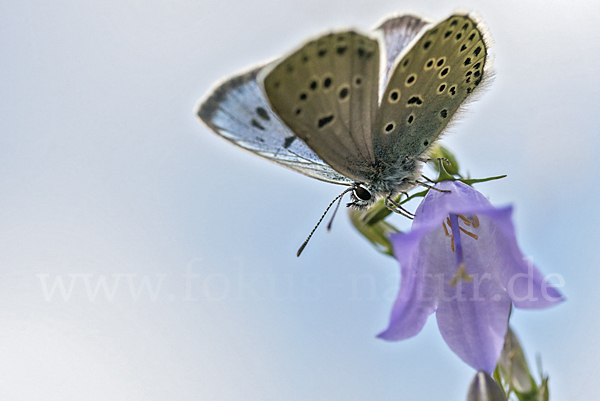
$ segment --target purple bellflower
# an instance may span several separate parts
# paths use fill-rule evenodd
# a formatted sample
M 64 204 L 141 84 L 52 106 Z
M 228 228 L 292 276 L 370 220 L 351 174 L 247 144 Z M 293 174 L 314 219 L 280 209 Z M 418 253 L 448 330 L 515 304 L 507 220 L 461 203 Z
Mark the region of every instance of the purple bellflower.
M 517 244 L 511 219 L 512 207 L 496 208 L 481 194 L 469 186 L 459 181 L 444 181 L 437 184 L 436 188 L 445 192 L 430 190 L 417 209 L 410 233 L 393 234 L 390 238 L 395 255 L 401 266 L 400 290 L 392 310 L 389 327 L 378 336 L 386 340 L 400 340 L 412 337 L 421 331 L 429 315 L 435 312 L 439 329 L 443 338 L 453 352 L 473 368 L 492 373 L 499 359 L 507 330 L 512 302 L 517 308 L 534 309 L 546 308 L 563 300 L 563 296 L 551 286 L 534 265 L 524 258 Z

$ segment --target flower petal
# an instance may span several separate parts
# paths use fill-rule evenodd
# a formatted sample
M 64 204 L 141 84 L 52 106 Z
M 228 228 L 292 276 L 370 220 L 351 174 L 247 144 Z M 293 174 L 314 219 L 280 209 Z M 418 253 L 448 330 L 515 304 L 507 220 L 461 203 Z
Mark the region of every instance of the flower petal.
M 434 187 L 438 189 L 451 192 L 442 192 L 434 190 L 429 191 L 415 212 L 415 218 L 412 225 L 412 229 L 425 228 L 436 228 L 451 213 L 459 214 L 468 212 L 474 210 L 494 209 L 493 205 L 480 193 L 469 186 L 459 181 L 444 181 L 439 183 Z
M 428 241 L 422 241 L 427 232 L 423 230 L 414 230 L 407 234 L 400 233 L 390 236 L 394 250 L 394 254 L 400 263 L 401 267 L 401 279 L 399 293 L 393 307 L 388 328 L 377 337 L 392 341 L 409 338 L 419 333 L 425 324 L 428 316 L 434 312 L 437 297 L 432 282 L 428 278 L 426 266 Z M 425 245 L 425 253 L 423 248 Z
M 489 217 L 490 224 L 483 223 L 479 231 L 487 234 L 480 236 L 478 249 L 487 250 L 488 262 L 505 288 L 509 291 L 509 295 L 516 307 L 532 309 L 549 307 L 564 300 L 564 296 L 556 289 L 550 286 L 538 269 L 529 261 L 524 258 L 517 244 L 514 227 L 512 223 L 512 207 L 496 208 L 480 193 L 469 186 L 459 181 L 446 181 L 436 184 L 437 189 L 452 191 L 450 193 L 431 190 L 427 195 L 417 210 L 413 228 L 434 229 L 449 213 L 462 214 L 475 214 Z
M 472 283 L 461 281 L 454 287 L 446 285 L 444 298 L 439 300 L 436 316 L 439 329 L 446 343 L 462 360 L 477 370 L 483 370 L 491 374 L 496 366 L 502 350 L 509 319 L 511 303 L 510 299 L 498 282 L 492 279 L 482 279 L 475 277 Z
M 399 340 L 411 337 L 420 332 L 430 314 L 437 310 L 437 319 L 440 332 L 448 345 L 460 358 L 476 369 L 492 373 L 500 356 L 508 326 L 511 304 L 526 308 L 543 308 L 561 301 L 563 295 L 547 284 L 539 271 L 525 260 L 517 244 L 511 219 L 512 207 L 497 209 L 480 193 L 463 183 L 447 181 L 437 184 L 436 188 L 451 192 L 429 191 L 416 211 L 411 232 L 390 236 L 395 255 L 401 266 L 401 279 L 399 295 L 392 310 L 389 327 L 378 337 L 389 340 Z
M 519 308 L 536 309 L 549 307 L 564 300 L 562 293 L 550 286 L 540 271 L 536 268 L 532 262 L 524 257 L 520 250 L 516 240 L 514 227 L 511 220 L 512 212 L 512 206 L 479 213 L 486 216 L 490 219 L 481 219 L 481 229 L 487 231 L 487 236 L 480 236 L 480 246 L 497 250 L 493 253 L 495 268 L 499 280 L 507 291 L 515 306 Z

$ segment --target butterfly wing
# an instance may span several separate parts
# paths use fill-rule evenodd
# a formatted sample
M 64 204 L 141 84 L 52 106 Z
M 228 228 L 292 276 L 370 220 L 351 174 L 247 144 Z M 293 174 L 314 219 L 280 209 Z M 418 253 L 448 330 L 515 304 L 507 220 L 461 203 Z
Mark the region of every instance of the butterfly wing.
M 384 71 L 381 75 L 380 80 L 380 95 L 384 90 L 392 68 L 398 56 L 426 26 L 430 24 L 430 21 L 411 15 L 401 15 L 403 16 L 392 17 L 387 19 L 374 29 L 375 32 L 381 32 L 383 38 L 382 45 L 386 58 L 384 66 Z
M 382 97 L 377 119 L 373 129 L 375 154 L 383 163 L 393 165 L 406 156 L 413 157 L 421 155 L 431 146 L 463 103 L 478 87 L 484 77 L 487 58 L 487 46 L 483 38 L 487 31 L 483 24 L 470 15 L 457 15 L 452 16 L 436 25 L 429 26 L 413 45 L 403 51 L 396 61 L 390 78 Z
M 269 70 L 264 71 L 264 89 L 272 107 L 281 119 L 320 157 L 335 170 L 352 180 L 361 181 L 368 179 L 375 161 L 371 131 L 376 116 L 380 59 L 378 41 L 352 31 L 327 34 L 310 41 Z
M 216 133 L 238 146 L 269 160 L 311 177 L 329 182 L 341 184 L 348 184 L 352 182 L 335 171 L 325 163 L 277 117 L 268 104 L 264 94 L 257 81 L 257 75 L 263 67 L 259 67 L 250 71 L 234 77 L 217 86 L 199 105 L 197 109 L 197 114 L 202 121 Z

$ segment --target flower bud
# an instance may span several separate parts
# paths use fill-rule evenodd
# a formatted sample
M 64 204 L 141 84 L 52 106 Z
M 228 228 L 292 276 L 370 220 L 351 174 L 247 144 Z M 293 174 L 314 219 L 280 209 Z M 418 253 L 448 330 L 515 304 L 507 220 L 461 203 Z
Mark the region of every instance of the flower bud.
M 467 397 L 467 401 L 507 401 L 503 390 L 493 379 L 489 374 L 484 371 L 478 371 L 472 381 L 469 390 Z
M 531 374 L 522 348 L 516 336 L 509 327 L 505 338 L 505 342 L 499 362 L 502 376 L 504 381 L 510 385 L 512 389 L 519 393 L 526 394 L 534 392 L 538 389 L 534 379 Z

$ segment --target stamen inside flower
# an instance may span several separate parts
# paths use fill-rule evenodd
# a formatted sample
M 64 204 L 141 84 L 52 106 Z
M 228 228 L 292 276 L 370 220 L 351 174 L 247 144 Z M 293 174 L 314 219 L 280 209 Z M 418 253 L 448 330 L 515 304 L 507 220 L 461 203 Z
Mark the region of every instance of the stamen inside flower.
M 447 228 L 445 222 L 442 223 L 445 234 L 446 237 L 450 237 L 451 239 L 451 249 L 453 253 L 455 252 L 454 239 L 453 235 L 449 233 Z M 448 223 L 450 226 L 450 221 L 448 217 Z
M 479 227 L 479 220 L 477 216 L 473 214 L 470 219 L 460 214 L 457 216 L 463 221 L 465 225 L 469 226 L 469 228 L 472 224 L 474 229 L 475 228 Z
M 467 231 L 461 227 L 459 227 L 460 231 L 461 231 L 471 237 L 475 239 L 476 241 L 479 238 L 478 235 L 472 233 L 468 231 Z
M 473 215 L 469 218 L 459 214 L 450 214 L 442 225 L 445 236 L 451 238 L 450 244 L 452 252 L 456 254 L 458 269 L 449 283 L 450 286 L 454 286 L 461 280 L 468 282 L 472 281 L 473 277 L 467 273 L 462 250 L 462 244 L 460 236 L 461 231 L 473 239 L 478 240 L 479 236 L 473 233 L 468 231 L 459 225 L 459 217 L 466 226 L 475 228 L 479 227 L 479 221 L 477 216 Z M 446 226 L 446 221 L 450 229 Z

